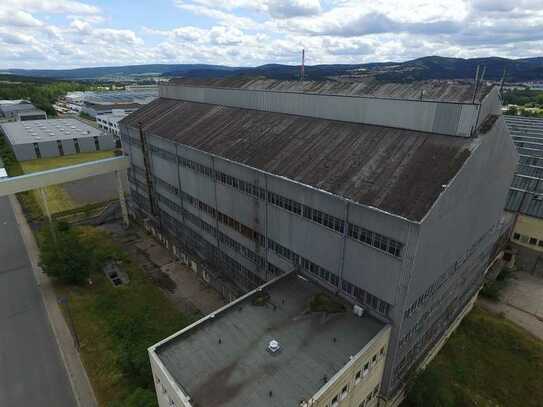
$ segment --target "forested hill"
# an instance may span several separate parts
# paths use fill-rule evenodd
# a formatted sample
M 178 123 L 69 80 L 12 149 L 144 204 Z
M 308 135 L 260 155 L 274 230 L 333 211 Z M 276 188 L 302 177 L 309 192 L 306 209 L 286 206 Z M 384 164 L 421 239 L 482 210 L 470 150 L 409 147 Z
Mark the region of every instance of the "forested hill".
M 494 57 L 465 59 L 430 56 L 403 62 L 352 64 L 308 65 L 305 69 L 306 77 L 310 79 L 321 79 L 329 77 L 345 76 L 350 77 L 374 76 L 378 79 L 389 81 L 406 81 L 432 79 L 474 79 L 477 64 L 486 66 L 485 79 L 499 80 L 505 69 L 507 82 L 517 82 L 543 80 L 543 57 L 516 59 L 510 59 Z M 12 69 L 4 71 L 4 73 L 45 78 L 70 79 L 98 79 L 150 75 L 198 77 L 219 77 L 244 75 L 253 76 L 263 76 L 279 79 L 295 79 L 299 77 L 299 66 L 294 65 L 271 64 L 254 67 L 231 67 L 219 65 L 191 64 L 154 64 L 111 67 L 98 67 L 61 70 L 34 70 Z

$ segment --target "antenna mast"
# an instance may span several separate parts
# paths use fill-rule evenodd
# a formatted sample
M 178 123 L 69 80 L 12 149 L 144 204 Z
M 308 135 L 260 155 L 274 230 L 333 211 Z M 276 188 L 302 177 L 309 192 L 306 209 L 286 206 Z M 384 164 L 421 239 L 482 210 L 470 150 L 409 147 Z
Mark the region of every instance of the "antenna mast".
M 503 74 L 500 82 L 499 93 L 500 97 L 503 101 L 503 88 L 506 75 L 507 70 L 505 66 L 503 72 Z
M 475 77 L 474 86 L 474 91 L 472 101 L 473 104 L 475 101 L 477 90 L 477 89 L 478 84 L 479 76 L 480 65 L 477 65 L 476 73 Z
M 302 58 L 300 70 L 300 79 L 303 83 L 304 80 L 305 72 L 305 49 L 302 49 Z

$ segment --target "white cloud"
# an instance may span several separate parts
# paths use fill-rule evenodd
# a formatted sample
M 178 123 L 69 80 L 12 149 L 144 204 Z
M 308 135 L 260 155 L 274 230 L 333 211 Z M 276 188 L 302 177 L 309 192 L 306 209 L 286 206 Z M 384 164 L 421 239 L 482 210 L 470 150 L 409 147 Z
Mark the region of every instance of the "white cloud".
M 177 6 L 182 9 L 190 12 L 195 15 L 209 17 L 218 21 L 225 24 L 239 28 L 243 29 L 250 28 L 254 28 L 257 24 L 249 18 L 243 17 L 239 17 L 232 13 L 223 11 L 210 7 L 200 5 L 196 4 L 189 4 L 177 2 Z
M 321 12 L 320 0 L 268 0 L 266 3 L 269 14 L 276 18 L 289 18 L 294 17 L 316 15 Z
M 164 9 L 164 13 L 181 11 L 187 24 L 176 27 L 157 26 L 151 18 L 145 27 L 132 27 L 130 19 L 112 21 L 111 15 L 84 0 L 0 0 L 0 67 L 26 66 L 55 67 L 147 63 L 208 63 L 240 66 L 270 63 L 299 63 L 301 48 L 307 49 L 307 63 L 359 63 L 377 61 L 399 61 L 432 54 L 467 57 L 492 55 L 508 57 L 540 56 L 543 46 L 543 0 L 406 0 L 399 2 L 387 0 L 170 0 L 171 10 Z
M 0 8 L 0 27 L 6 27 L 10 26 L 15 27 L 39 27 L 43 25 L 41 21 L 33 17 L 31 14 L 21 10 L 4 10 Z
M 32 13 L 40 12 L 51 13 L 91 14 L 96 14 L 100 12 L 99 8 L 79 1 L 63 0 L 2 0 L 2 5 L 1 7 L 7 10 L 23 10 Z

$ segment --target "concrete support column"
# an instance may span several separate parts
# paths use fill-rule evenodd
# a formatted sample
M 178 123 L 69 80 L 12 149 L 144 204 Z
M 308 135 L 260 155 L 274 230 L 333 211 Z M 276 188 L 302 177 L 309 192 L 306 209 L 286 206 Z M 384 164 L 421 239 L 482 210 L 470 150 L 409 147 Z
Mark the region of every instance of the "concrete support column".
M 47 193 L 45 188 L 39 188 L 46 216 L 50 224 L 52 223 L 52 217 L 49 208 L 47 198 Z
M 129 220 L 128 213 L 124 191 L 122 179 L 122 176 L 124 172 L 123 170 L 119 170 L 115 172 L 117 178 L 119 198 L 124 225 L 127 227 L 129 226 Z
M 46 188 L 42 187 L 43 188 L 39 188 L 40 194 L 43 202 L 43 206 L 45 211 L 46 216 L 48 220 L 49 225 L 52 237 L 56 245 L 57 241 L 57 238 L 55 228 L 53 227 L 52 218 L 49 208 L 47 199 L 47 195 Z

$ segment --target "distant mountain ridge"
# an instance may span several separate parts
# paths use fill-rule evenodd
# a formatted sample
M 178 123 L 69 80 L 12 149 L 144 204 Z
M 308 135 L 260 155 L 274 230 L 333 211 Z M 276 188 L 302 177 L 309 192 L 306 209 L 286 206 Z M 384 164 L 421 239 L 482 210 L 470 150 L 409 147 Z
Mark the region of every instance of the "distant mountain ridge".
M 9 74 L 23 76 L 29 76 L 37 78 L 66 79 L 95 79 L 107 77 L 149 75 L 153 74 L 160 75 L 173 70 L 184 72 L 196 69 L 214 69 L 218 71 L 225 70 L 238 69 L 219 65 L 195 64 L 146 64 L 144 65 L 110 66 L 108 67 L 96 67 L 65 69 L 12 69 L 0 70 L 0 74 Z
M 543 80 L 543 57 L 512 59 L 495 57 L 466 59 L 435 56 L 428 56 L 404 62 L 369 63 L 363 64 L 341 64 L 309 65 L 305 67 L 305 78 L 315 80 L 333 77 L 359 77 L 372 76 L 379 80 L 392 81 L 405 81 L 439 79 L 474 79 L 477 64 L 486 66 L 485 79 L 492 80 L 499 80 L 506 69 L 506 81 L 513 82 Z M 198 64 L 149 64 L 112 67 L 98 67 L 56 70 L 8 69 L 0 73 L 55 79 L 98 79 L 127 76 L 156 75 L 168 77 L 180 76 L 189 77 L 201 77 L 262 76 L 277 79 L 298 79 L 301 67 L 295 65 L 269 64 L 255 67 L 232 67 L 220 65 Z

